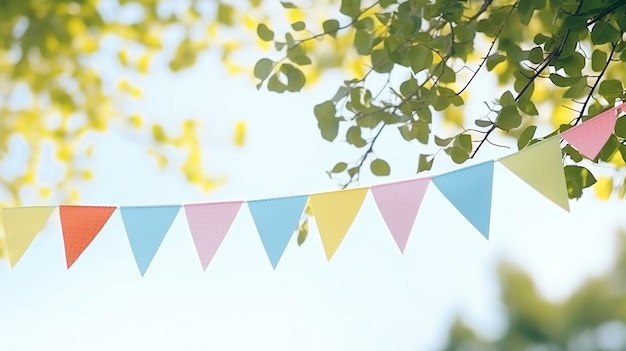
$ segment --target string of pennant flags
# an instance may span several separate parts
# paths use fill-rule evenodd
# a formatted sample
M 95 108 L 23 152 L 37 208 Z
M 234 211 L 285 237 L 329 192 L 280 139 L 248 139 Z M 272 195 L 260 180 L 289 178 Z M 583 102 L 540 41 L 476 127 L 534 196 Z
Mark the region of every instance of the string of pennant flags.
M 589 159 L 594 159 L 612 134 L 619 114 L 626 111 L 626 102 L 563 132 L 536 143 L 518 152 L 496 160 L 491 160 L 443 174 L 356 188 L 304 195 L 248 201 L 232 201 L 177 205 L 139 206 L 97 206 L 71 205 L 3 208 L 1 212 L 9 260 L 12 268 L 16 265 L 58 207 L 68 270 L 73 265 L 98 234 L 116 210 L 120 212 L 130 246 L 140 273 L 144 275 L 181 208 L 183 208 L 201 265 L 206 270 L 244 203 L 247 205 L 271 265 L 275 269 L 302 216 L 308 202 L 315 219 L 326 257 L 329 262 L 338 249 L 360 210 L 366 196 L 370 192 L 399 250 L 403 253 L 428 187 L 433 184 L 445 197 L 485 238 L 489 238 L 494 163 L 498 162 L 548 199 L 568 212 L 569 202 L 562 162 L 560 143 L 561 138 Z

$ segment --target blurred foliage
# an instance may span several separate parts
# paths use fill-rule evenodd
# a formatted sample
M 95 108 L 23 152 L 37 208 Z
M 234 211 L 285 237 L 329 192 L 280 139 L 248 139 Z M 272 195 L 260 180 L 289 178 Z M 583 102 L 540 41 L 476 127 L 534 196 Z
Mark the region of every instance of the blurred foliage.
M 345 80 L 328 99 L 314 106 L 314 114 L 323 139 L 344 142 L 361 151 L 361 156 L 353 162 L 342 161 L 332 167 L 328 175 L 341 179 L 345 187 L 358 180 L 364 167 L 376 176 L 390 175 L 391 167 L 375 150 L 376 141 L 383 132 L 395 130 L 399 138 L 425 145 L 426 152 L 415 158 L 417 172 L 431 170 L 435 157 L 447 157 L 459 165 L 473 157 L 488 142 L 495 132 L 515 138 L 519 150 L 536 142 L 572 127 L 623 101 L 626 96 L 622 82 L 625 78 L 626 46 L 623 35 L 626 28 L 626 1 L 583 0 L 341 0 L 331 4 L 331 10 L 322 18 L 305 5 L 281 1 L 288 14 L 298 10 L 305 14 L 294 18 L 288 30 L 273 28 L 270 22 L 260 22 L 257 27 L 257 36 L 273 49 L 275 58 L 260 58 L 253 69 L 259 86 L 278 93 L 299 92 L 325 70 L 342 67 Z M 603 200 L 613 193 L 623 198 L 625 191 L 626 117 L 621 117 L 613 135 L 595 160 L 586 160 L 570 145 L 563 146 L 564 163 L 579 166 L 566 168 L 566 179 L 570 198 L 580 198 L 585 188 L 597 184 L 596 193 Z M 466 120 L 464 109 L 473 89 L 482 89 L 472 84 L 480 73 L 494 76 L 499 85 L 493 92 L 494 101 L 485 101 L 485 114 L 482 118 Z M 597 179 L 587 166 L 591 163 L 602 163 L 615 170 L 612 176 Z M 360 70 L 345 71 L 348 66 L 358 66 Z
M 499 272 L 501 295 L 505 315 L 506 327 L 503 334 L 496 340 L 487 340 L 481 337 L 459 318 L 454 323 L 450 330 L 447 345 L 443 350 L 450 351 L 473 350 L 498 350 L 517 351 L 550 350 L 593 351 L 626 350 L 626 234 L 622 233 L 619 237 L 618 255 L 613 268 L 604 275 L 591 278 L 585 282 L 565 300 L 560 302 L 551 302 L 542 297 L 536 289 L 531 277 L 512 264 L 506 263 L 501 264 Z
M 173 135 L 158 123 L 150 123 L 150 116 L 123 108 L 128 100 L 143 98 L 138 79 L 155 71 L 169 69 L 175 72 L 192 67 L 202 52 L 211 48 L 221 52 L 226 65 L 236 45 L 228 35 L 220 35 L 221 30 L 241 21 L 246 11 L 258 5 L 251 3 L 239 9 L 222 2 L 189 1 L 123 0 L 116 1 L 74 0 L 49 1 L 39 0 L 0 0 L 0 120 L 3 127 L 0 136 L 0 163 L 11 170 L 0 173 L 0 206 L 19 205 L 27 193 L 30 202 L 60 194 L 58 201 L 76 201 L 78 196 L 75 186 L 77 182 L 90 180 L 94 177 L 86 161 L 93 155 L 94 147 L 87 138 L 88 134 L 108 131 L 115 120 L 139 131 L 150 133 L 153 145 L 149 150 L 161 167 L 167 165 L 166 147 L 172 146 L 187 154 L 181 170 L 189 181 L 206 191 L 213 189 L 221 181 L 206 174 L 202 166 L 202 150 L 196 134 L 198 124 L 193 120 L 183 121 L 181 134 Z M 41 167 L 43 162 L 59 161 L 64 167 L 63 174 L 50 178 Z M 25 159 L 7 163 L 8 154 L 27 149 Z M 168 57 L 166 67 L 156 66 L 153 59 L 160 54 Z M 244 128 L 238 124 L 237 146 L 242 146 Z M 166 33 L 180 33 L 179 38 L 163 42 Z
M 258 1 L 245 2 L 236 6 L 220 1 L 182 0 L 178 1 L 135 0 L 101 1 L 95 0 L 0 0 L 0 146 L 0 207 L 41 202 L 77 202 L 79 195 L 76 186 L 97 176 L 88 167 L 95 148 L 89 134 L 111 131 L 114 123 L 147 135 L 150 145 L 142 144 L 160 167 L 168 166 L 172 148 L 186 155 L 179 168 L 188 181 L 205 191 L 216 188 L 223 180 L 209 175 L 203 167 L 203 151 L 197 135 L 197 121 L 192 118 L 184 121 L 178 134 L 170 132 L 165 126 L 155 122 L 142 111 L 128 111 L 129 102 L 143 98 L 140 79 L 154 72 L 166 70 L 177 72 L 194 66 L 200 54 L 208 50 L 218 51 L 226 68 L 231 74 L 241 70 L 232 61 L 231 57 L 241 45 L 241 35 L 235 36 L 228 31 L 234 24 L 247 23 L 250 31 L 254 31 L 252 12 L 260 19 L 263 13 L 255 10 L 259 5 Z M 245 121 L 236 125 L 234 145 L 241 148 L 245 140 Z M 62 167 L 61 173 L 43 169 L 47 164 Z

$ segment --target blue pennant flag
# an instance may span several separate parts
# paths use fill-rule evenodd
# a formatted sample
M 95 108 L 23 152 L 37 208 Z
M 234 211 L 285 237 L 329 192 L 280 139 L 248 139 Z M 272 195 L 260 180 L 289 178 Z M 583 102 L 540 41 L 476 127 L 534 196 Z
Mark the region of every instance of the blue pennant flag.
M 452 172 L 433 177 L 432 181 L 442 193 L 459 212 L 486 238 L 489 239 L 489 234 L 491 207 L 494 160 L 465 168 Z
M 173 205 L 169 206 L 159 206 L 141 207 L 127 206 L 119 207 L 129 242 L 135 258 L 138 267 L 142 276 L 144 275 L 151 262 L 154 257 L 179 210 L 180 205 Z
M 307 194 L 302 196 L 298 196 L 249 201 L 248 206 L 269 259 L 274 269 L 275 269 L 293 233 L 297 227 L 308 198 Z

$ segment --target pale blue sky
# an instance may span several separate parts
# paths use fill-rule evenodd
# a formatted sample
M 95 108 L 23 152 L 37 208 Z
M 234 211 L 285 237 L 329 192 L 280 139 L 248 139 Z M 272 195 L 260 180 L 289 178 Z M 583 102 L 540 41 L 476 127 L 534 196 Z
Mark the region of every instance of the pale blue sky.
M 1 346 L 9 350 L 138 350 L 434 350 L 442 341 L 455 312 L 462 312 L 471 323 L 489 336 L 500 332 L 498 294 L 494 280 L 495 261 L 503 257 L 520 263 L 534 275 L 542 292 L 553 299 L 562 298 L 587 276 L 603 271 L 611 262 L 614 229 L 624 224 L 624 204 L 616 201 L 601 203 L 590 196 L 572 204 L 571 215 L 550 203 L 500 166 L 496 165 L 490 242 L 485 240 L 445 199 L 433 185 L 429 188 L 404 255 L 400 254 L 369 194 L 357 219 L 331 262 L 327 264 L 314 224 L 307 242 L 300 248 L 292 238 L 276 271 L 272 270 L 245 204 L 241 209 L 226 239 L 206 272 L 202 272 L 182 209 L 143 279 L 139 276 L 118 211 L 68 272 L 66 266 L 57 211 L 14 270 L 0 264 Z M 251 78 L 227 76 L 220 67 L 218 55 L 203 55 L 195 70 L 176 75 L 160 73 L 141 81 L 146 98 L 129 109 L 145 111 L 145 116 L 175 128 L 180 118 L 199 118 L 207 168 L 214 174 L 228 176 L 227 185 L 207 195 L 188 185 L 174 167 L 161 172 L 146 154 L 146 136 L 115 126 L 109 133 L 88 137 L 97 147 L 92 165 L 97 179 L 81 187 L 82 203 L 117 205 L 179 204 L 234 199 L 248 200 L 332 190 L 338 185 L 324 174 L 336 161 L 355 160 L 360 154 L 341 142 L 330 144 L 320 138 L 312 112 L 313 105 L 330 97 L 342 75 L 330 75 L 315 87 L 300 94 L 279 95 L 256 91 Z M 378 155 L 390 161 L 393 175 L 386 178 L 363 176 L 361 186 L 413 177 L 420 145 L 406 143 L 390 127 L 376 150 Z M 248 121 L 247 147 L 238 150 L 231 146 L 232 128 L 239 118 Z M 488 160 L 514 151 L 485 148 L 477 161 Z M 486 89 L 472 96 L 473 106 L 493 98 Z M 437 173 L 460 168 L 448 162 L 437 162 Z M 494 86 L 487 80 L 476 84 Z

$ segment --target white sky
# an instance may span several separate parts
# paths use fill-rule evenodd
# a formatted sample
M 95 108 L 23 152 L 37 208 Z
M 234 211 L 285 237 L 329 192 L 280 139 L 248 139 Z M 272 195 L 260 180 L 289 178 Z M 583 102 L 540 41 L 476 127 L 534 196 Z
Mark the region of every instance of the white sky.
M 326 262 L 316 228 L 312 225 L 308 241 L 300 248 L 292 238 L 275 272 L 270 265 L 245 204 L 206 273 L 202 272 L 182 209 L 143 279 L 136 267 L 118 211 L 70 270 L 66 270 L 58 213 L 54 213 L 46 229 L 33 243 L 15 269 L 0 264 L 1 346 L 8 350 L 175 350 L 433 350 L 443 343 L 448 326 L 457 311 L 486 335 L 496 335 L 500 330 L 497 286 L 494 279 L 495 263 L 501 258 L 513 260 L 532 272 L 544 294 L 552 299 L 564 298 L 583 279 L 608 267 L 612 260 L 615 228 L 624 223 L 625 204 L 615 201 L 600 203 L 590 194 L 572 205 L 571 215 L 550 203 L 500 166 L 496 164 L 490 241 L 486 241 L 432 185 L 427 193 L 404 255 L 400 254 L 369 194 L 358 217 L 330 264 Z M 231 199 L 248 200 L 337 189 L 337 183 L 324 174 L 337 161 L 355 161 L 359 154 L 343 143 L 327 143 L 320 138 L 312 112 L 313 105 L 332 96 L 340 75 L 327 77 L 321 84 L 300 94 L 279 95 L 256 91 L 252 81 L 244 77 L 231 77 L 222 72 L 216 55 L 204 56 L 195 69 L 175 76 L 163 73 L 143 81 L 145 99 L 137 105 L 153 120 L 168 121 L 174 129 L 181 118 L 196 117 L 201 121 L 201 136 L 206 152 L 206 166 L 216 174 L 228 176 L 228 185 L 206 196 L 187 184 L 175 168 L 160 172 L 146 155 L 144 136 L 115 127 L 110 133 L 89 137 L 97 146 L 93 164 L 96 180 L 81 187 L 82 203 L 122 205 L 178 204 Z M 393 174 L 388 178 L 362 177 L 361 186 L 413 177 L 420 146 L 407 143 L 390 127 L 376 149 L 377 155 L 390 161 Z M 232 128 L 238 119 L 246 119 L 249 132 L 245 149 L 234 149 L 231 144 Z M 478 162 L 514 152 L 485 148 Z M 460 168 L 454 165 L 439 161 L 438 173 Z M 472 103 L 479 105 L 493 96 L 472 96 Z

